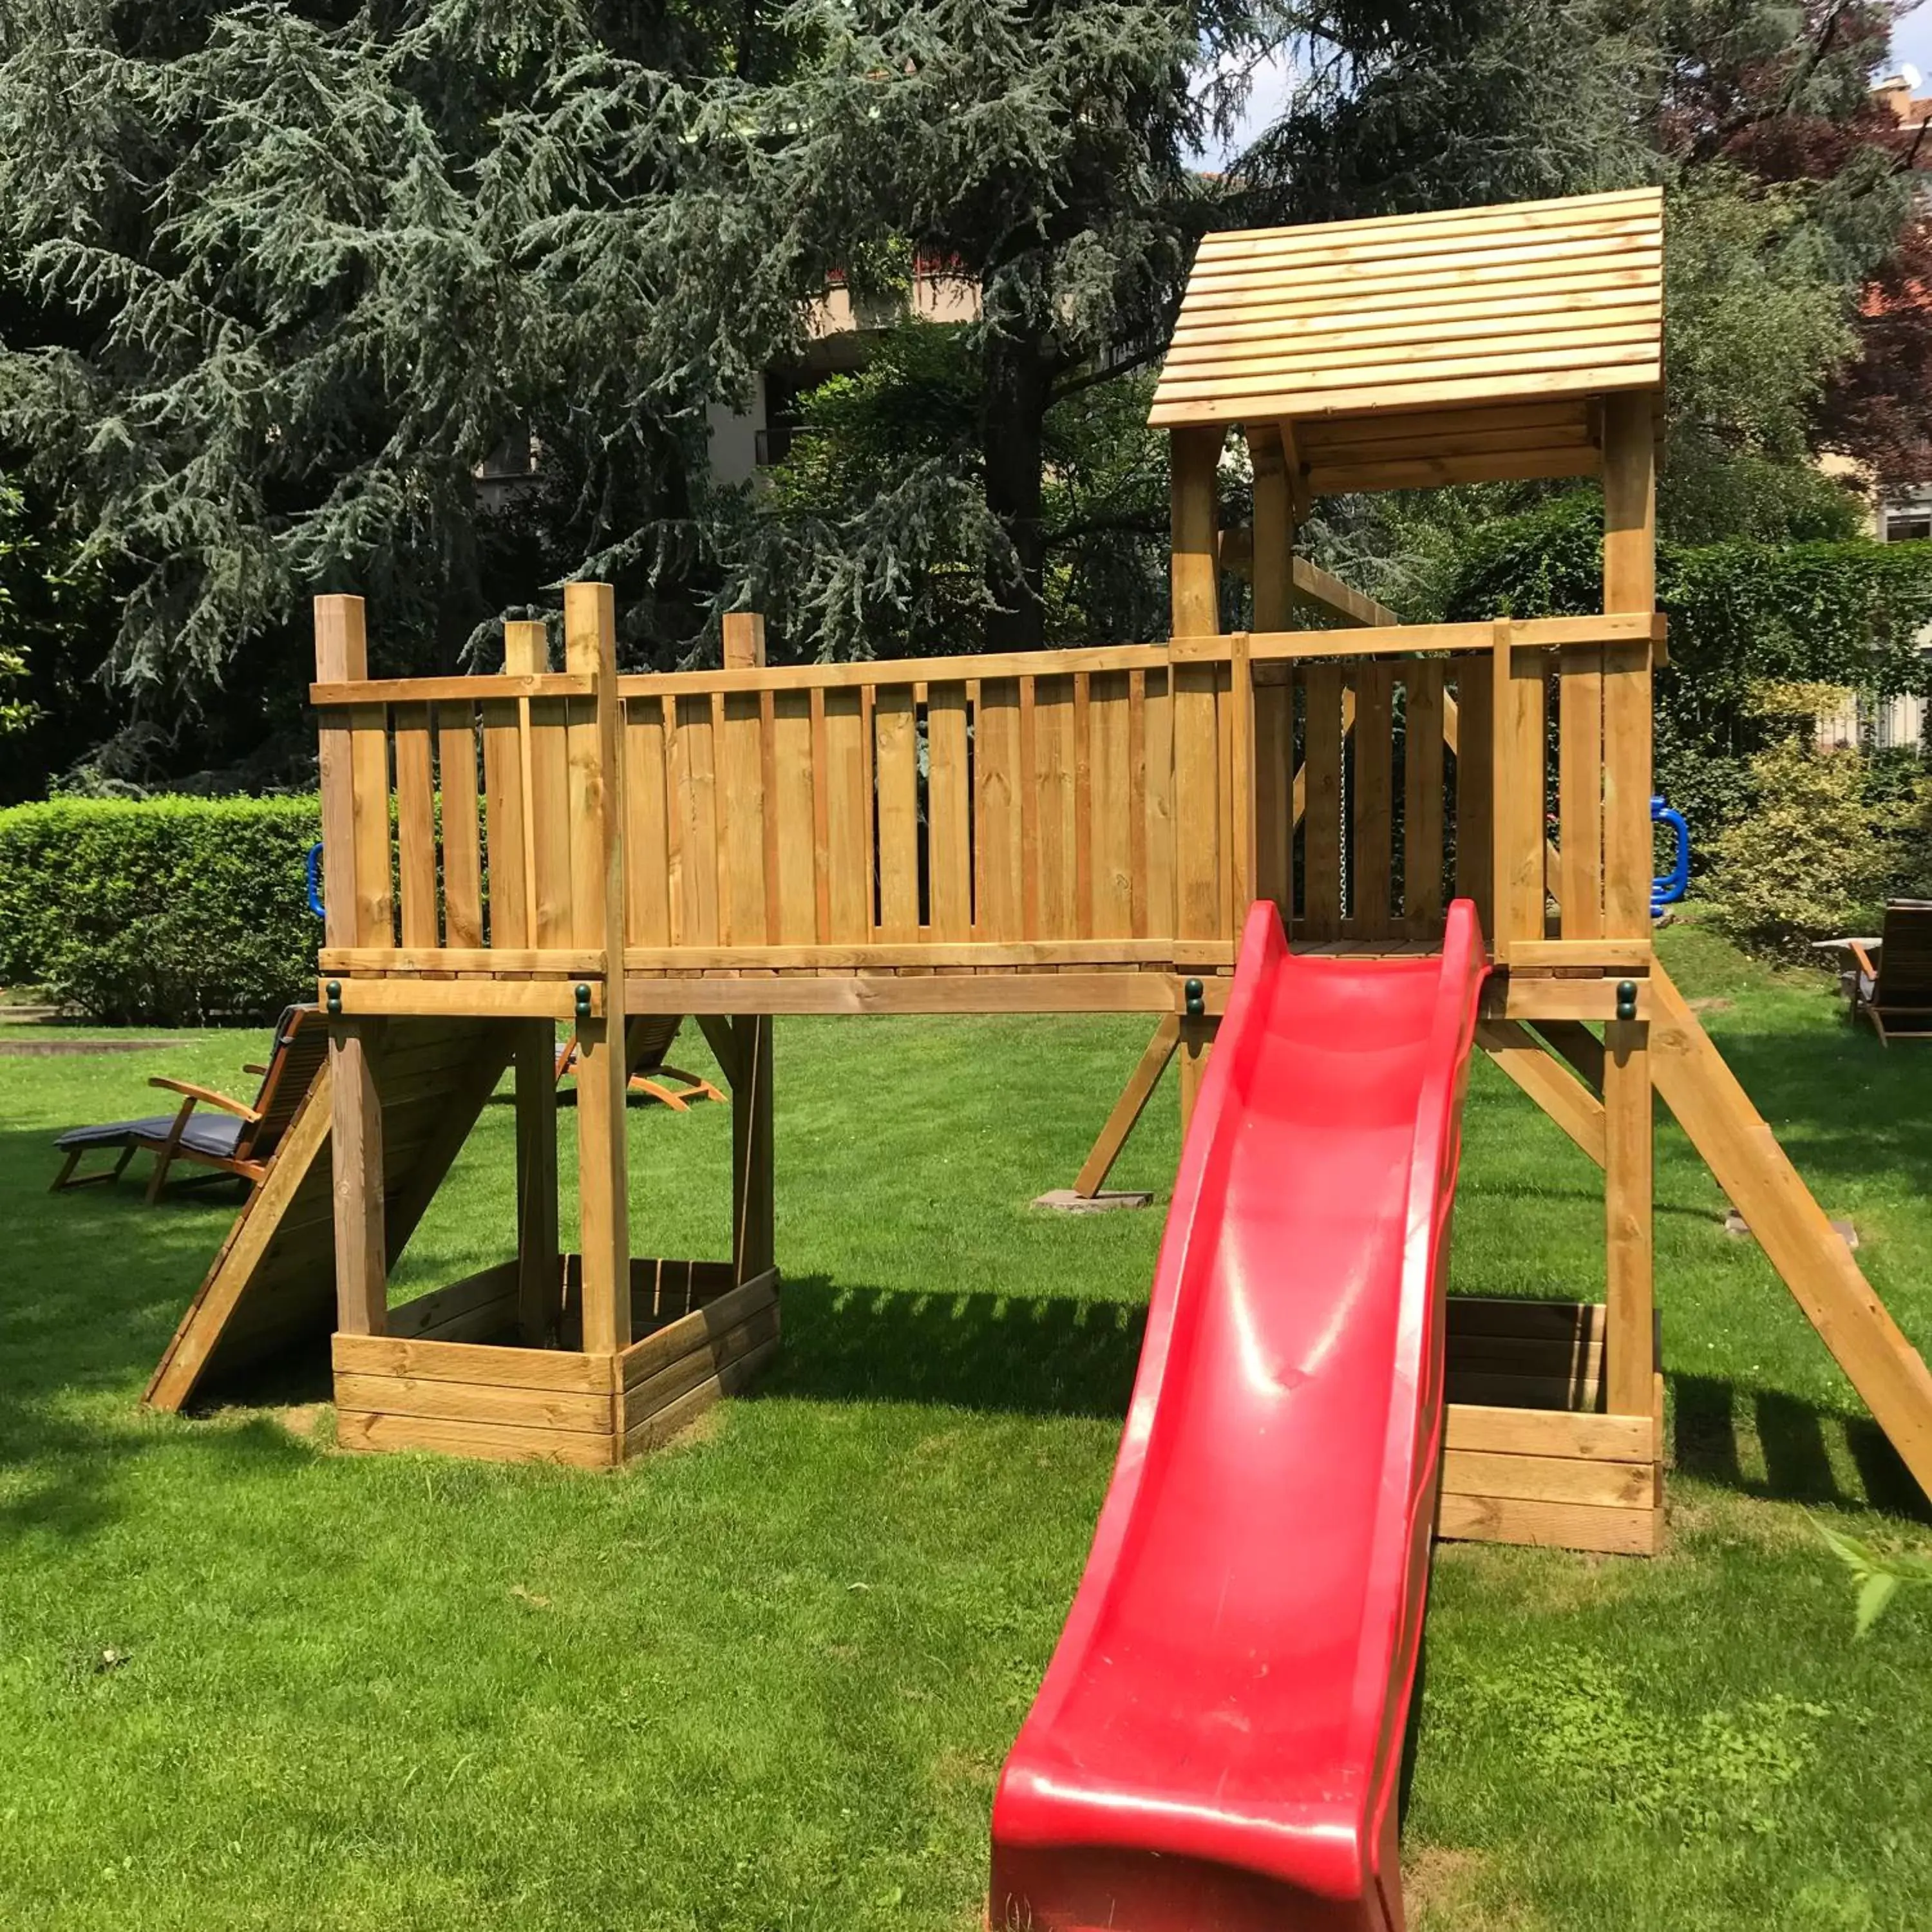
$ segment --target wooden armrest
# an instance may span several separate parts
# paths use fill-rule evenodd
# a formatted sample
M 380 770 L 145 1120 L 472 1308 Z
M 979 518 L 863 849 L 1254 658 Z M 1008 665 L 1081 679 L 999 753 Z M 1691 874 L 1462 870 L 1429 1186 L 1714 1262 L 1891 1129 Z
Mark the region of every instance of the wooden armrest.
M 1876 980 L 1877 968 L 1863 940 L 1853 939 L 1846 942 L 1861 972 Z
M 257 1110 L 233 1099 L 193 1083 L 166 1076 L 156 1076 L 149 1077 L 149 1085 L 179 1094 L 195 1102 L 205 1102 L 252 1123 L 260 1118 Z

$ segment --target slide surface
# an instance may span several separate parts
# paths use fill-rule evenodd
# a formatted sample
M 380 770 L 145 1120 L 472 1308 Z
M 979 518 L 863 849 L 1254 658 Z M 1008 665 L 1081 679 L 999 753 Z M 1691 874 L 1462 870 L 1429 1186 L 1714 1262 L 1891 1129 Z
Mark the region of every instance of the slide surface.
M 1183 1156 L 1153 1288 L 1145 1340 L 1119 1457 L 1086 1570 L 1054 1658 L 1002 1774 L 993 1808 L 991 1926 L 1048 1932 L 1260 1932 L 1402 1927 L 1396 1796 L 1423 1612 L 1442 1433 L 1444 1284 L 1462 1094 L 1485 961 L 1472 907 L 1456 903 L 1440 956 L 1379 961 L 1289 956 L 1274 908 L 1256 905 Z

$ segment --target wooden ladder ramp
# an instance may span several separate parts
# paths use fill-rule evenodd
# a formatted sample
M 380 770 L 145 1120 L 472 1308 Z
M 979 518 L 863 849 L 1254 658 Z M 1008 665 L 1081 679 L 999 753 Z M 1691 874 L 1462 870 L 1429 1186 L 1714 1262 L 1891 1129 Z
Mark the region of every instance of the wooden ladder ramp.
M 327 1064 L 320 1069 L 259 1186 L 251 1192 L 164 1354 L 142 1396 L 146 1406 L 170 1412 L 181 1410 L 202 1385 L 305 1340 L 325 1343 L 336 1327 L 335 1253 L 330 1136 L 332 1084 Z M 434 1018 L 392 1019 L 384 1024 L 377 1082 L 383 1111 L 386 1244 L 392 1265 L 415 1229 L 508 1063 L 516 1029 L 499 1022 Z

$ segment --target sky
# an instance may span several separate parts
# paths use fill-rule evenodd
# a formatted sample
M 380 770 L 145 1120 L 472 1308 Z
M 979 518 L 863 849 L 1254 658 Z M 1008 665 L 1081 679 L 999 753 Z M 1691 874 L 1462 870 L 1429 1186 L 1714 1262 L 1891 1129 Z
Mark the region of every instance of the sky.
M 1921 93 L 1932 82 L 1932 4 L 1922 4 L 1900 22 L 1894 32 L 1893 49 L 1894 64 L 1908 64 L 1917 68 L 1921 76 Z

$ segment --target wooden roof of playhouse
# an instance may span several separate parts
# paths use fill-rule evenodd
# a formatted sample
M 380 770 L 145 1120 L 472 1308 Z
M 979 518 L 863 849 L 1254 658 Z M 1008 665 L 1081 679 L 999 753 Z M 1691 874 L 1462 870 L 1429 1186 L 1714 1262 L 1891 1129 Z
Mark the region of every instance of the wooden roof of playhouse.
M 1660 390 L 1662 379 L 1662 195 L 1657 188 L 1329 224 L 1211 233 L 1198 249 L 1150 417 L 1155 427 L 1287 423 L 1311 494 L 1596 472 L 1600 452 L 1594 399 L 1611 392 Z

